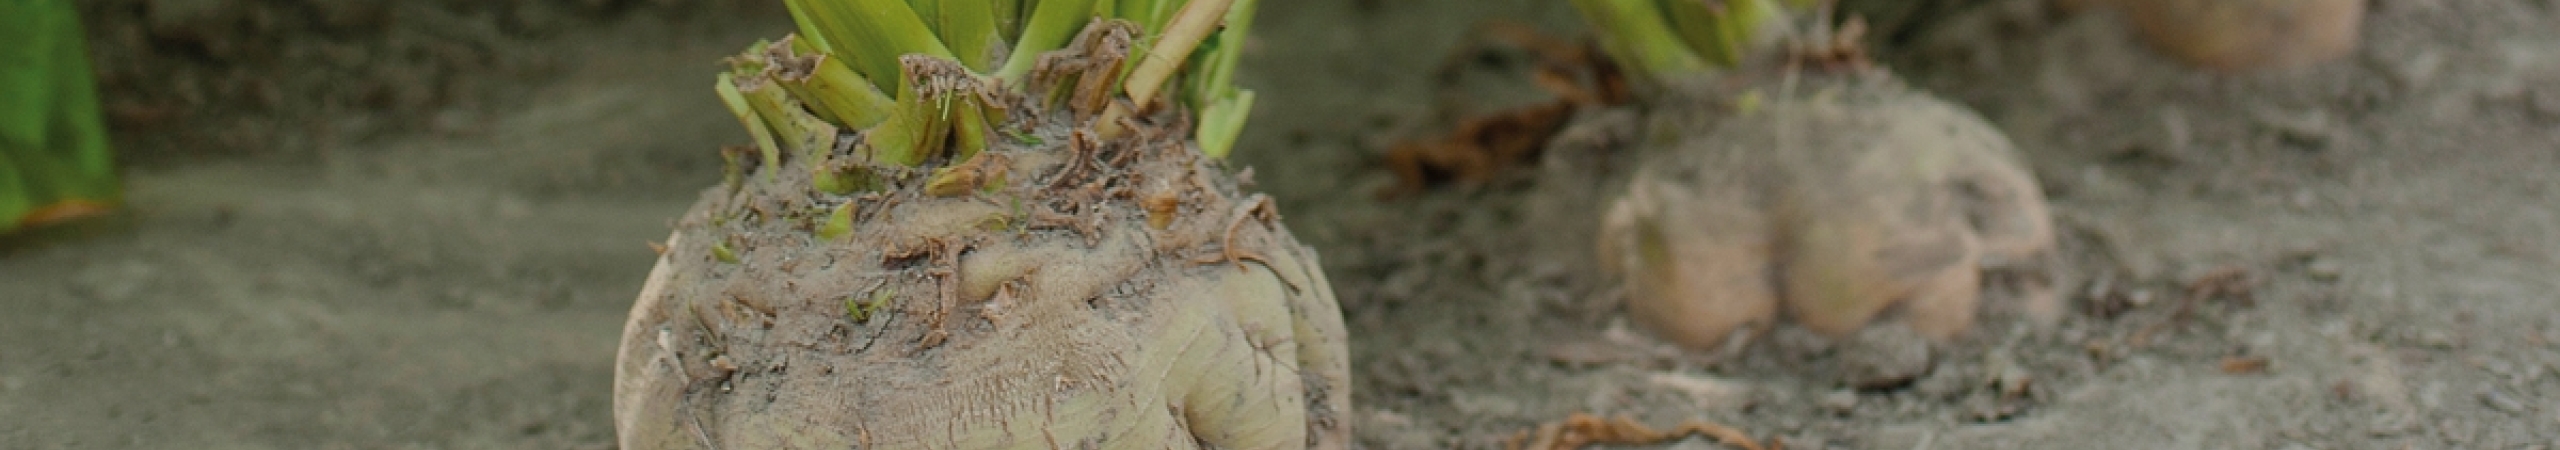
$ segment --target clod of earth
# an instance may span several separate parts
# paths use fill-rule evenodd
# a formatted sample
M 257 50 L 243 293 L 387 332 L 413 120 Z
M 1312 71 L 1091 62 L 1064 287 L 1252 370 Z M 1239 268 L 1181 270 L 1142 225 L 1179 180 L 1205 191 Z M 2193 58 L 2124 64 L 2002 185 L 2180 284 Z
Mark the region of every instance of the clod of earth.
M 2043 195 L 2006 138 L 1972 112 L 1905 87 L 1880 71 L 1839 75 L 1807 74 L 1792 85 L 1763 84 L 1728 95 L 1709 93 L 1688 104 L 1661 105 L 1660 120 L 1668 148 L 1649 154 L 1605 217 L 1599 247 L 1602 266 L 1623 275 L 1632 293 L 1626 307 L 1634 320 L 1673 341 L 1695 348 L 1715 348 L 1730 336 L 1766 330 L 1783 316 L 1821 334 L 1843 338 L 1878 320 L 1899 320 L 1921 336 L 1939 340 L 1955 338 L 1974 322 L 1987 270 L 2041 270 L 2055 239 Z M 2049 286 L 2027 286 L 2023 309 L 2050 321 L 2060 309 Z M 1999 277 L 2046 283 L 2048 276 Z
M 1347 444 L 1350 389 L 1345 333 L 1336 300 L 1312 250 L 1288 233 L 1268 197 L 1241 191 L 1225 169 L 1195 123 L 1241 120 L 1189 108 L 1149 108 L 1166 67 L 1231 67 L 1242 32 L 1228 32 L 1200 51 L 1210 63 L 1183 66 L 1174 37 L 1144 41 L 1175 56 L 1129 53 L 1143 30 L 1235 30 L 1248 20 L 1251 2 L 1199 1 L 1120 11 L 1142 18 L 1086 17 L 1091 2 L 1040 2 L 1021 35 L 1057 38 L 1017 75 L 980 76 L 993 57 L 954 60 L 908 52 L 879 70 L 895 66 L 894 97 L 878 93 L 835 57 L 862 53 L 805 53 L 883 43 L 884 39 L 784 41 L 756 46 L 717 85 L 759 146 L 726 152 L 731 175 L 679 219 L 626 322 L 616 368 L 615 420 L 624 449 L 931 448 L 1340 448 Z M 809 35 L 851 36 L 877 30 L 828 20 L 860 19 L 919 28 L 896 1 L 791 4 Z M 1187 106 L 1213 109 L 1242 97 L 1222 80 L 1173 77 Z M 1155 82 L 1113 87 L 1143 55 L 1129 79 L 1155 77 Z

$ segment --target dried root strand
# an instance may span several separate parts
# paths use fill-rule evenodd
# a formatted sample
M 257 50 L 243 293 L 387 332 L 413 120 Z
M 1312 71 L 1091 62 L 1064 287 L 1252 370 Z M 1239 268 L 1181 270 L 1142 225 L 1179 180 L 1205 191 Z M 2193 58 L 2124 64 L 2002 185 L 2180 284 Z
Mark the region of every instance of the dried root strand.
M 914 55 L 904 55 L 898 61 L 909 78 L 910 88 L 928 98 L 942 99 L 963 97 L 974 98 L 990 104 L 1000 102 L 998 91 L 992 88 L 994 83 L 975 74 L 964 66 L 952 60 Z
M 1006 172 L 1008 158 L 994 152 L 981 152 L 956 165 L 937 170 L 924 186 L 926 195 L 937 197 L 951 197 L 978 192 L 992 186 L 1000 186 L 1003 182 Z
M 1063 228 L 1075 231 L 1084 240 L 1088 247 L 1098 245 L 1102 234 L 1102 216 L 1097 212 L 1083 209 L 1077 214 L 1064 213 L 1051 206 L 1039 205 L 1032 209 L 1030 215 L 1031 226 L 1035 228 Z
M 1243 262 L 1250 261 L 1273 267 L 1267 258 L 1254 251 L 1239 247 L 1235 244 L 1238 229 L 1249 219 L 1257 219 L 1266 224 L 1276 221 L 1277 215 L 1270 198 L 1265 195 L 1256 193 L 1235 208 L 1224 229 L 1221 252 L 1217 257 L 1204 260 L 1194 260 L 1203 264 L 1226 263 L 1235 264 L 1239 270 L 1245 269 Z
M 1029 91 L 1053 101 L 1065 100 L 1077 121 L 1087 121 L 1100 114 L 1108 105 L 1127 58 L 1135 45 L 1136 25 L 1125 21 L 1096 18 L 1072 39 L 1067 47 L 1040 55 L 1028 78 Z
M 1523 431 L 1514 435 L 1507 447 L 1514 450 L 1545 450 L 1578 449 L 1593 445 L 1620 445 L 1629 446 L 1658 444 L 1694 435 L 1707 437 L 1724 444 L 1747 450 L 1779 450 L 1783 445 L 1774 440 L 1765 447 L 1751 439 L 1745 432 L 1723 425 L 1696 419 L 1685 421 L 1669 430 L 1658 430 L 1624 415 L 1608 418 L 1604 418 L 1586 413 L 1574 413 L 1562 421 L 1544 424 L 1533 430 Z
M 1510 47 L 1534 55 L 1536 62 L 1530 73 L 1533 82 L 1541 88 L 1582 107 L 1599 107 L 1622 104 L 1633 100 L 1633 89 L 1622 67 L 1602 53 L 1595 45 L 1545 33 L 1528 24 L 1518 22 L 1498 21 L 1479 27 L 1475 40 L 1466 51 L 1452 54 L 1438 69 L 1439 77 L 1450 78 L 1473 63 L 1474 57 L 1495 47 Z
M 1790 43 L 1787 64 L 1790 72 L 1810 68 L 1832 73 L 1862 73 L 1872 71 L 1876 66 L 1862 43 L 1869 27 L 1861 16 L 1852 16 L 1834 28 L 1830 25 L 1832 12 L 1826 7 L 1818 11 L 1815 24 L 1803 39 Z
M 2251 294 L 2254 280 L 2247 268 L 2235 266 L 2226 266 L 2213 270 L 2186 285 L 2186 295 L 2182 297 L 2170 316 L 2137 330 L 2126 339 L 2127 344 L 2136 348 L 2147 347 L 2156 334 L 2177 323 L 2182 322 L 2192 315 L 2197 304 L 2216 297 L 2229 296 L 2245 298 Z
M 952 311 L 960 301 L 959 256 L 971 246 L 965 241 L 936 239 L 929 251 L 933 268 L 927 270 L 937 281 L 937 299 L 934 313 L 928 320 L 929 330 L 921 337 L 916 350 L 920 351 L 937 347 L 950 337 L 945 325 Z
M 1083 175 L 1090 170 L 1100 170 L 1092 167 L 1102 149 L 1103 143 L 1089 131 L 1082 129 L 1076 129 L 1070 133 L 1068 144 L 1072 154 L 1065 167 L 1061 168 L 1045 187 L 1050 190 L 1063 190 L 1072 186 L 1079 175 Z
M 1491 180 L 1509 170 L 1531 162 L 1578 111 L 1624 104 L 1633 100 L 1633 90 L 1624 69 L 1591 46 L 1539 32 L 1531 26 L 1510 22 L 1497 22 L 1480 27 L 1469 48 L 1453 54 L 1437 71 L 1442 78 L 1455 78 L 1479 55 L 1497 48 L 1511 48 L 1531 54 L 1536 61 L 1531 81 L 1556 96 L 1556 100 L 1464 117 L 1444 135 L 1398 142 L 1383 161 L 1400 182 L 1380 192 L 1381 197 L 1400 197 L 1449 183 L 1476 183 Z

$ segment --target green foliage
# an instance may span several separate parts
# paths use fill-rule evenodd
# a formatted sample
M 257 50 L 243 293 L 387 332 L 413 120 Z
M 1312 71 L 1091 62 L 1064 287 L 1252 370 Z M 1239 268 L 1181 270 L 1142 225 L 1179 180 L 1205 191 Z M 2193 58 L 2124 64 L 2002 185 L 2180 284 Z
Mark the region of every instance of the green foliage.
M 1573 0 L 1574 5 L 1601 35 L 1603 46 L 1642 78 L 1654 81 L 1729 68 L 1741 62 L 1747 55 L 1772 43 L 1771 32 L 1786 25 L 1786 8 L 1811 8 L 1816 0 Z
M 857 297 L 846 297 L 845 303 L 848 314 L 848 318 L 857 323 L 867 322 L 870 317 L 895 297 L 897 291 L 893 288 L 882 288 L 873 291 L 867 302 Z
M 853 217 L 858 204 L 854 202 L 845 202 L 832 209 L 817 229 L 816 233 L 819 238 L 826 240 L 834 240 L 851 233 L 853 226 Z
M 121 202 L 121 194 L 82 39 L 82 32 L 71 0 L 10 0 L 0 2 L 0 232 L 8 232 L 27 222 L 71 208 L 103 209 Z
M 822 154 L 837 131 L 861 132 L 862 162 L 882 167 L 917 167 L 939 161 L 962 161 L 1001 136 L 1021 135 L 1021 130 L 1002 129 L 1011 113 L 992 100 L 1022 93 L 1042 54 L 1067 47 L 1078 33 L 1097 24 L 1121 21 L 1138 31 L 1136 54 L 1121 69 L 1129 75 L 1094 87 L 1101 98 L 1126 98 L 1139 110 L 1110 112 L 1095 120 L 1106 136 L 1112 134 L 1112 114 L 1146 113 L 1167 88 L 1201 126 L 1194 133 L 1204 151 L 1213 156 L 1226 155 L 1251 108 L 1252 96 L 1232 85 L 1255 4 L 1254 0 L 784 0 L 800 33 L 777 44 L 760 43 L 732 60 L 731 70 L 723 74 L 717 91 L 755 137 L 769 167 L 785 154 Z
M 1226 27 L 1201 44 L 1198 52 L 1204 56 L 1195 60 L 1192 75 L 1184 93 L 1189 104 L 1200 111 L 1201 118 L 1194 137 L 1205 154 L 1213 158 L 1223 158 L 1230 152 L 1251 110 L 1255 97 L 1252 92 L 1235 88 L 1233 81 L 1246 46 L 1257 0 L 1237 0 L 1230 8 L 1225 19 Z
M 786 4 L 803 36 L 813 36 L 821 51 L 832 57 L 841 58 L 883 90 L 895 88 L 895 78 L 900 72 L 899 58 L 910 53 L 948 59 L 955 58 L 954 54 L 927 26 L 924 20 L 906 0 L 786 0 Z

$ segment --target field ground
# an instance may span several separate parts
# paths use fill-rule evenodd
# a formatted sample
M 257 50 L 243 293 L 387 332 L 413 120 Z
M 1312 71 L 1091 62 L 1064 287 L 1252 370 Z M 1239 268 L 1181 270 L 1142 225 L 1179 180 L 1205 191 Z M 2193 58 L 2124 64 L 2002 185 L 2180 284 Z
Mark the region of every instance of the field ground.
M 1606 191 L 1524 175 L 1383 201 L 1372 194 L 1394 182 L 1377 161 L 1388 143 L 1428 133 L 1449 115 L 1538 100 L 1540 93 L 1502 67 L 1471 68 L 1496 81 L 1452 86 L 1430 76 L 1482 20 L 1512 19 L 1559 31 L 1576 29 L 1565 2 L 1320 0 L 1266 4 L 1242 83 L 1263 93 L 1240 153 L 1299 237 L 1321 250 L 1353 331 L 1357 438 L 1370 448 L 1488 447 L 1571 411 L 1628 414 L 1659 425 L 1697 417 L 1788 440 L 1788 448 L 2519 449 L 2560 447 L 2560 227 L 2560 27 L 2560 6 L 2529 0 L 2376 0 L 2359 54 L 2308 70 L 2230 78 L 2184 72 L 2140 50 L 2110 18 L 2001 7 L 1959 17 L 1885 59 L 1915 84 L 1981 111 L 2020 144 L 2055 202 L 2071 263 L 2065 295 L 2076 310 L 2051 329 L 1994 321 L 1948 349 L 1914 387 L 1882 392 L 1841 391 L 1826 346 L 1779 337 L 1734 359 L 1655 354 L 1645 341 L 1611 337 L 1618 294 L 1590 266 L 1589 237 L 1570 233 L 1598 201 L 1556 201 L 1553 192 Z M 711 61 L 744 43 L 788 28 L 770 10 L 755 18 L 675 20 L 649 16 L 567 31 L 540 43 L 558 69 L 523 81 L 489 80 L 505 101 L 455 106 L 424 127 L 372 136 L 317 138 L 314 151 L 138 161 L 130 176 L 132 213 L 112 221 L 0 241 L 0 448 L 612 448 L 607 384 L 620 321 L 670 220 L 717 178 L 716 146 L 746 139 L 708 91 Z M 2176 319 L 2186 284 L 2224 267 L 2246 271 L 2248 295 L 2207 298 Z M 2262 359 L 2264 370 L 2226 370 L 2224 362 Z M 2164 322 L 2144 346 L 2127 339 Z

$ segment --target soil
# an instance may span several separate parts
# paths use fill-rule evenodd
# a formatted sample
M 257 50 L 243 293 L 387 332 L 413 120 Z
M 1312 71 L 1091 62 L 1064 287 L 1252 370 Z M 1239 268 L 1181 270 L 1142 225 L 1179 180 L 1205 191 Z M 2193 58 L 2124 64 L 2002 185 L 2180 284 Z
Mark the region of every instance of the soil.
M 98 0 L 78 2 L 110 120 L 129 159 L 146 164 L 178 164 L 239 155 L 311 154 L 346 149 L 336 143 L 427 132 L 451 132 L 485 125 L 489 111 L 516 106 L 517 91 L 546 83 L 576 61 L 540 45 L 564 34 L 631 21 L 674 21 L 780 9 L 772 3 L 731 0 L 547 0 L 525 1 L 455 0 L 392 2 L 337 0 Z
M 1732 352 L 1674 352 L 1625 325 L 1613 284 L 1592 268 L 1591 237 L 1574 232 L 1613 186 L 1553 182 L 1600 146 L 1560 146 L 1517 174 L 1385 200 L 1371 195 L 1397 183 L 1379 161 L 1393 142 L 1425 135 L 1458 117 L 1547 99 L 1510 59 L 1477 57 L 1463 79 L 1426 77 L 1467 44 L 1470 26 L 1500 18 L 1562 32 L 1579 29 L 1565 2 L 1316 0 L 1265 5 L 1240 83 L 1264 94 L 1238 152 L 1296 236 L 1317 249 L 1342 302 L 1352 341 L 1355 439 L 1370 448 L 1489 447 L 1573 412 L 1627 414 L 1662 427 L 1689 418 L 1717 421 L 1795 448 L 2545 448 L 2560 444 L 2560 265 L 2560 43 L 2560 5 L 2538 0 L 2374 0 L 2364 47 L 2343 60 L 2276 73 L 2224 77 L 2188 71 L 2145 51 L 2112 16 L 2055 14 L 2032 0 L 1994 0 L 1878 50 L 1911 83 L 1981 112 L 2015 140 L 2054 203 L 2072 312 L 2048 329 L 1995 318 L 1934 356 L 1910 383 L 1854 390 L 1849 372 L 1906 371 L 1907 351 L 1870 357 L 1784 328 Z M 14 448 L 611 448 L 611 363 L 623 317 L 672 221 L 720 176 L 716 148 L 747 139 L 707 91 L 711 62 L 751 40 L 787 31 L 778 11 L 709 9 L 578 22 L 526 45 L 558 61 L 554 74 L 459 71 L 503 101 L 443 109 L 479 119 L 368 136 L 277 131 L 318 151 L 250 150 L 219 157 L 178 157 L 220 144 L 199 136 L 237 127 L 219 121 L 121 129 L 133 205 L 122 218 L 0 240 L 0 446 Z M 1576 130 L 1604 130 L 1638 111 L 1582 111 Z M 302 110 L 312 118 L 371 108 Z

